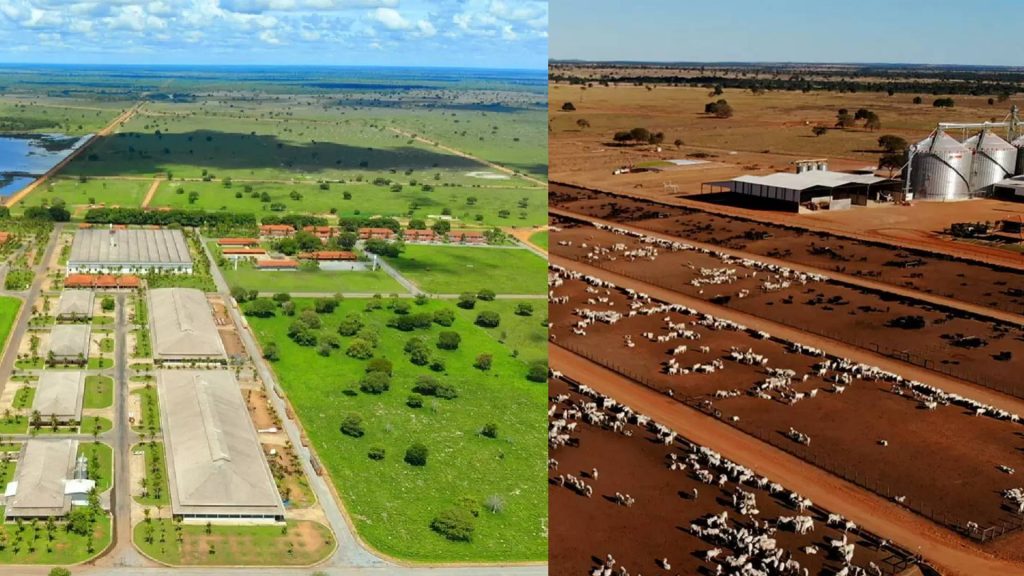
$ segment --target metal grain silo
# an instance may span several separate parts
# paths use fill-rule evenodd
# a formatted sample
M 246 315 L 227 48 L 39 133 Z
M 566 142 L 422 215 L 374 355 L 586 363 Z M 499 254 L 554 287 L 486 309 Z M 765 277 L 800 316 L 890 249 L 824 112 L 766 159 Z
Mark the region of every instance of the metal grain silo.
M 930 137 L 916 144 L 911 166 L 910 183 L 914 198 L 924 200 L 956 200 L 969 198 L 970 193 L 969 180 L 971 161 L 971 151 L 951 137 L 937 129 Z
M 1015 174 L 1019 175 L 1024 173 L 1024 135 L 1011 142 L 1017 148 Z
M 986 128 L 980 133 L 970 138 L 963 143 L 973 154 L 969 181 L 972 192 L 985 191 L 990 191 L 992 185 L 1013 175 L 1017 159 L 1018 149 L 1014 146 Z

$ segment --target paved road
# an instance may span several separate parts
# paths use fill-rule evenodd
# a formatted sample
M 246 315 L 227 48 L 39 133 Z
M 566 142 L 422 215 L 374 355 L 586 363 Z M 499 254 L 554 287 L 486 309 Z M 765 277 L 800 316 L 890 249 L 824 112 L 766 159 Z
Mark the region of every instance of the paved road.
M 693 442 L 706 446 L 772 480 L 810 499 L 823 508 L 841 514 L 863 528 L 895 543 L 912 552 L 920 553 L 929 561 L 938 564 L 944 574 L 968 576 L 1004 576 L 1024 573 L 1024 563 L 999 559 L 904 508 L 814 466 L 677 401 L 556 346 L 549 346 L 549 361 L 552 368 L 617 400 L 671 428 Z
M 1017 314 L 940 296 L 870 279 L 809 266 L 788 261 L 700 242 L 687 238 L 659 233 L 617 222 L 595 218 L 569 211 L 552 207 L 548 213 L 589 222 L 609 225 L 641 233 L 659 239 L 686 243 L 697 247 L 732 255 L 737 258 L 746 258 L 789 268 L 795 270 L 823 275 L 840 283 L 876 291 L 880 291 L 917 300 L 931 304 L 958 310 L 989 319 L 1017 325 L 1024 325 L 1024 315 Z
M 752 329 L 765 331 L 773 336 L 819 348 L 833 354 L 899 374 L 905 378 L 919 381 L 942 388 L 949 393 L 954 393 L 1019 414 L 1024 414 L 1024 399 L 1013 397 L 988 388 L 957 379 L 829 338 L 810 333 L 766 319 L 715 304 L 583 263 L 572 261 L 553 254 L 550 258 L 552 263 L 613 282 L 618 286 L 630 287 L 663 301 L 681 304 L 705 313 L 736 322 Z

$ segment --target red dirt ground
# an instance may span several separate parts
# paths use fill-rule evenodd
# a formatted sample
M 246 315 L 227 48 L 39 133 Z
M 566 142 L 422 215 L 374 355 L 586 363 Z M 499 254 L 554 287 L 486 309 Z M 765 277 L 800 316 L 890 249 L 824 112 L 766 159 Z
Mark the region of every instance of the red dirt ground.
M 557 217 L 551 235 L 551 253 L 575 260 L 585 260 L 590 264 L 663 287 L 868 349 L 908 359 L 917 364 L 1000 390 L 1011 390 L 1018 395 L 1024 394 L 1024 382 L 1008 367 L 1014 358 L 1024 358 L 1024 331 L 1014 326 L 971 318 L 958 317 L 925 305 L 829 282 L 813 282 L 770 292 L 762 291 L 761 284 L 771 276 L 770 272 L 746 268 L 734 261 L 727 264 L 717 257 L 692 250 L 674 252 L 661 248 L 655 258 L 627 258 L 623 252 L 651 247 L 637 239 Z M 692 286 L 691 281 L 700 277 L 699 269 L 736 269 L 737 281 L 727 284 Z M 927 324 L 924 328 L 914 330 L 889 327 L 888 322 L 905 316 L 921 316 Z M 954 347 L 947 335 L 980 336 L 987 344 L 979 348 Z M 598 247 L 612 251 L 598 256 Z M 750 292 L 746 297 L 738 297 L 741 290 Z
M 553 184 L 549 195 L 552 205 L 581 214 L 627 223 L 635 227 L 744 251 L 783 259 L 823 269 L 859 275 L 897 286 L 909 287 L 922 292 L 940 295 L 1015 313 L 1024 313 L 1024 275 L 1017 270 L 945 258 L 921 252 L 915 253 L 895 247 L 867 243 L 778 225 L 726 217 L 697 210 L 614 196 L 606 193 Z
M 551 574 L 585 574 L 610 554 L 632 573 L 655 574 L 666 573 L 656 561 L 667 557 L 673 574 L 714 574 L 712 563 L 705 562 L 702 553 L 717 546 L 715 542 L 704 540 L 688 531 L 689 524 L 707 515 L 728 511 L 731 519 L 749 524 L 730 503 L 737 485 L 731 482 L 720 488 L 702 483 L 690 472 L 671 471 L 666 464 L 668 455 L 674 452 L 681 461 L 688 452 L 682 442 L 666 447 L 650 432 L 634 425 L 626 426 L 632 437 L 581 422 L 572 435 L 579 440 L 579 446 L 562 446 L 551 451 L 551 457 L 558 459 L 558 469 L 549 472 L 550 478 L 569 473 L 582 477 L 596 489 L 593 498 L 586 498 L 557 483 L 549 483 L 550 528 L 551 540 L 560 544 L 552 547 L 549 563 Z M 815 530 L 803 536 L 785 529 L 775 533 L 779 548 L 786 550 L 812 575 L 832 575 L 842 566 L 841 561 L 827 554 L 827 540 L 842 537 L 842 533 L 825 525 L 826 513 L 819 510 L 814 513 Z M 877 538 L 851 534 L 850 541 L 856 543 L 855 563 L 866 568 L 870 561 L 886 567 L 899 560 L 891 551 L 876 551 Z M 786 501 L 772 496 L 767 491 L 744 485 L 743 490 L 756 493 L 759 521 L 798 514 Z M 630 508 L 610 500 L 616 492 L 629 494 L 637 500 Z M 558 380 L 548 383 L 552 395 L 570 393 L 568 383 Z M 573 392 L 569 399 L 559 403 L 559 411 L 590 399 Z M 818 555 L 808 555 L 799 549 L 812 544 L 820 548 Z M 598 468 L 598 479 L 586 478 L 594 467 Z M 689 497 L 695 487 L 699 494 L 696 500 Z
M 842 396 L 824 391 L 829 385 L 813 374 L 806 382 L 794 385 L 801 391 L 823 388 L 819 395 L 793 405 L 746 396 L 714 402 L 725 418 L 740 417 L 733 425 L 835 473 L 846 476 L 885 496 L 906 495 L 906 505 L 921 513 L 961 526 L 970 521 L 985 525 L 1007 518 L 1000 492 L 1020 484 L 996 468 L 999 464 L 1024 469 L 1024 436 L 1019 424 L 968 415 L 963 409 L 951 406 L 931 411 L 920 410 L 915 400 L 889 392 L 889 384 L 856 380 Z M 607 295 L 615 305 L 588 305 L 584 282 L 568 280 L 554 292 L 556 296 L 570 295 L 569 303 L 549 306 L 553 338 L 568 349 L 602 350 L 598 362 L 627 375 L 643 374 L 647 384 L 661 391 L 674 390 L 676 398 L 702 398 L 721 389 L 746 390 L 766 377 L 762 368 L 743 365 L 726 360 L 725 368 L 713 374 L 666 375 L 658 367 L 668 359 L 668 349 L 686 343 L 690 349 L 678 359 L 685 366 L 726 355 L 732 345 L 766 355 L 772 367 L 794 369 L 798 375 L 811 372 L 817 358 L 786 353 L 784 344 L 729 330 L 714 330 L 693 325 L 694 317 L 666 313 L 622 319 L 615 326 L 599 323 L 586 327 L 587 336 L 576 336 L 569 328 L 579 318 L 572 312 L 574 308 L 609 309 L 624 313 L 629 309 L 626 298 L 616 290 Z M 676 340 L 658 344 L 640 336 L 644 332 L 665 333 L 664 316 L 702 334 L 699 341 Z M 809 447 L 797 444 L 783 435 L 792 426 L 814 439 Z M 623 335 L 631 334 L 636 347 L 626 348 Z M 711 353 L 703 354 L 695 350 L 699 345 L 710 346 Z M 884 439 L 890 443 L 886 448 L 877 443 Z

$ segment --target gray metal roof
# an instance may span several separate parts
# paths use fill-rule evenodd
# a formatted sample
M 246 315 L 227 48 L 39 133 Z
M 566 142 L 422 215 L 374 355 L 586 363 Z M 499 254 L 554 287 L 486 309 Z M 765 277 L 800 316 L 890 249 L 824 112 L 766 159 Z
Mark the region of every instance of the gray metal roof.
M 172 508 L 173 514 L 275 516 L 283 516 L 283 505 L 238 385 L 232 373 L 227 370 L 159 370 L 156 376 L 165 437 Z
M 69 496 L 65 495 L 65 482 L 74 466 L 78 445 L 76 440 L 31 439 L 27 441 L 16 470 L 15 480 L 17 487 L 15 494 L 7 499 L 6 512 L 7 517 L 26 516 L 30 517 L 53 516 L 62 516 L 68 513 L 71 505 Z
M 69 260 L 69 265 L 92 264 L 191 264 L 192 260 L 183 233 L 175 229 L 84 229 L 76 231 Z
M 39 412 L 45 420 L 53 414 L 62 420 L 80 420 L 83 404 L 85 373 L 80 371 L 47 371 L 43 372 L 39 377 L 33 402 L 32 409 Z
M 88 358 L 91 328 L 90 324 L 58 324 L 53 327 L 50 333 L 49 351 L 59 358 L 76 358 L 81 354 L 84 358 Z
M 850 183 L 871 184 L 887 180 L 886 178 L 878 177 L 871 174 L 855 174 L 827 171 L 808 171 L 799 174 L 782 172 L 762 176 L 744 175 L 725 182 L 740 182 L 796 190 L 803 190 L 815 187 L 824 187 L 831 188 Z
M 154 352 L 158 358 L 171 359 L 226 357 L 225 349 L 219 334 L 209 305 L 204 294 L 200 290 L 185 288 L 163 288 L 149 290 L 149 306 L 154 348 Z
M 95 294 L 90 290 L 78 290 L 70 289 L 62 292 L 58 302 L 57 312 L 57 316 L 68 316 L 72 315 L 84 317 L 91 317 L 93 313 Z

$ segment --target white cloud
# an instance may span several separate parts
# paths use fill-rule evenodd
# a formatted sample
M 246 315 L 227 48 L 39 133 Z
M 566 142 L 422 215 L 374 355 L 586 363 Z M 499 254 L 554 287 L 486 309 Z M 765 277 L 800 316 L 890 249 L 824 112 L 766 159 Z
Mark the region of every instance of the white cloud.
M 502 27 L 501 37 L 505 40 L 510 41 L 518 40 L 518 35 L 513 29 L 511 25 L 506 25 Z
M 435 27 L 430 21 L 426 20 L 419 20 L 417 23 L 417 27 L 419 35 L 423 37 L 431 37 L 435 36 L 437 32 Z
M 380 23 L 390 30 L 405 30 L 412 27 L 412 23 L 403 17 L 400 12 L 392 8 L 380 7 L 371 13 L 371 18 Z
M 276 36 L 274 32 L 270 30 L 263 30 L 259 35 L 260 40 L 266 43 L 271 44 L 280 44 L 280 40 Z

